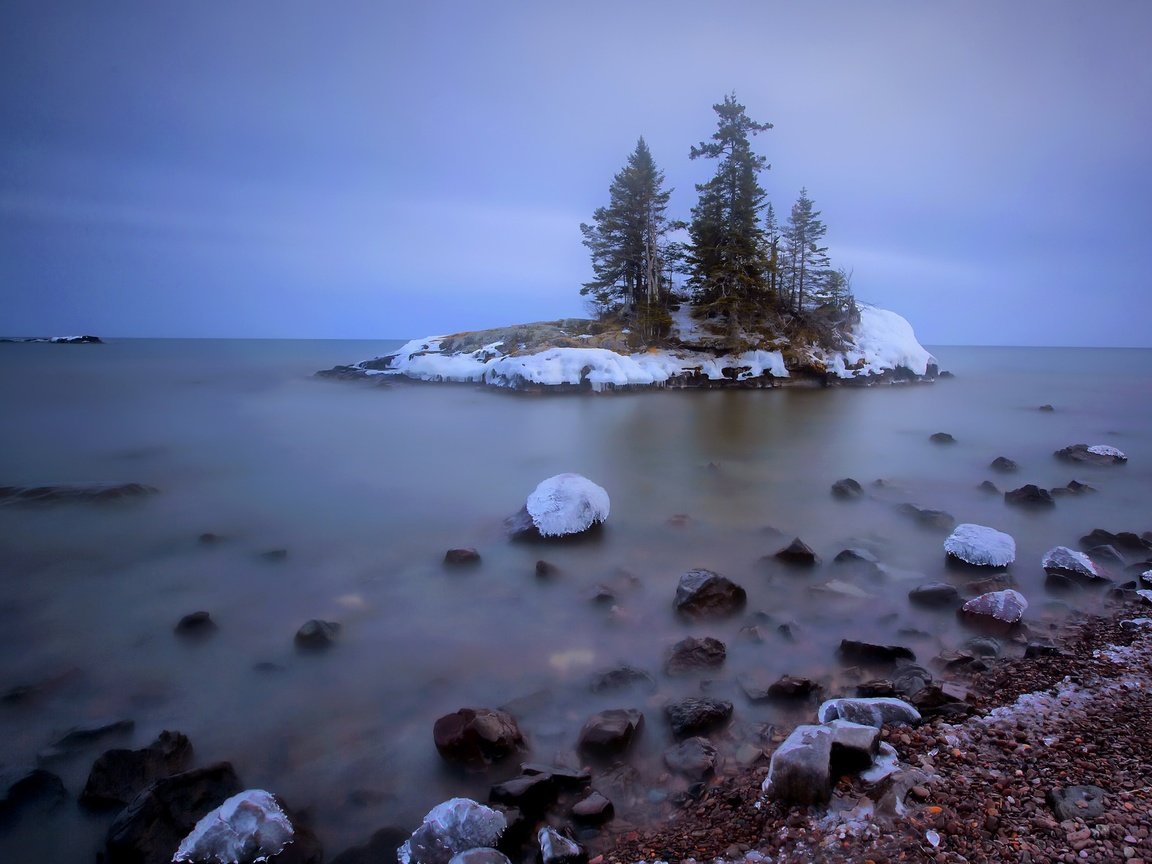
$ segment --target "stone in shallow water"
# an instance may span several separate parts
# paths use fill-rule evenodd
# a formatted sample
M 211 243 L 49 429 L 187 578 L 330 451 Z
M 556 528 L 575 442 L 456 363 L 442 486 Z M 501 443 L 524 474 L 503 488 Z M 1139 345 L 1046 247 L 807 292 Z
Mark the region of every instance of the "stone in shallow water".
M 578 748 L 585 755 L 604 758 L 617 755 L 626 751 L 631 745 L 643 727 L 644 719 L 642 712 L 635 709 L 610 709 L 593 715 L 585 724 L 580 734 Z
M 1003 456 L 999 456 L 990 463 L 990 467 L 994 470 L 1004 473 L 1010 473 L 1018 470 L 1018 465 L 1014 461 Z
M 959 600 L 959 592 L 953 585 L 943 582 L 932 582 L 918 586 L 910 591 L 908 595 L 910 601 L 915 604 L 930 607 L 943 607 L 950 606 Z
M 715 747 L 707 738 L 694 736 L 668 748 L 663 755 L 664 764 L 672 771 L 694 780 L 701 780 L 714 773 L 719 757 L 718 752 Z
M 1056 503 L 1047 489 L 1041 488 L 1033 484 L 1027 484 L 1021 487 L 1005 492 L 1004 497 L 1005 503 L 1016 506 L 1033 507 L 1052 507 Z
M 1025 597 L 1013 589 L 1006 589 L 1001 591 L 988 592 L 966 602 L 961 608 L 961 613 L 978 618 L 986 618 L 1007 624 L 1014 624 L 1020 621 L 1029 605 Z
M 525 744 L 521 731 L 512 715 L 499 709 L 483 708 L 464 708 L 439 718 L 434 724 L 433 733 L 435 745 L 442 758 L 446 761 L 474 768 L 479 768 L 517 753 Z
M 855 662 L 886 664 L 893 663 L 901 659 L 912 660 L 916 659 L 914 652 L 904 646 L 892 645 L 879 645 L 856 640 L 842 639 L 838 651 L 839 657 Z
M 762 785 L 762 791 L 771 798 L 785 803 L 805 805 L 825 803 L 831 798 L 832 784 L 830 773 L 830 763 L 833 732 L 828 726 L 802 725 L 795 728 L 791 733 L 772 754 L 768 774 Z
M 1123 452 L 1109 445 L 1096 444 L 1096 445 L 1074 444 L 1056 451 L 1054 455 L 1061 460 L 1097 465 L 1103 465 L 1122 464 L 1127 462 L 1127 457 Z
M 709 698 L 689 697 L 669 704 L 665 708 L 665 714 L 670 724 L 674 736 L 679 739 L 696 735 L 703 735 L 727 723 L 732 716 L 733 706 L 731 702 Z
M 666 673 L 673 676 L 687 674 L 697 670 L 713 668 L 722 665 L 726 657 L 726 647 L 722 642 L 711 637 L 698 638 L 688 637 L 673 646 L 665 665 Z
M 864 725 L 879 727 L 892 724 L 919 725 L 921 716 L 914 706 L 900 699 L 881 697 L 876 698 L 841 698 L 828 700 L 821 704 L 817 713 L 819 721 L 823 723 L 839 718 Z
M 125 806 L 139 793 L 157 779 L 178 773 L 188 768 L 192 758 L 192 746 L 188 738 L 180 732 L 163 731 L 149 747 L 138 750 L 116 749 L 105 752 L 93 764 L 80 797 L 80 802 L 86 806 L 100 808 Z
M 974 565 L 999 567 L 1006 566 L 1014 561 L 1016 548 L 1014 539 L 1009 535 L 986 526 L 969 523 L 964 523 L 957 526 L 944 543 L 944 548 L 947 554 L 966 563 Z
M 561 537 L 579 534 L 598 524 L 607 520 L 610 510 L 610 500 L 606 490 L 580 474 L 564 473 L 548 478 L 540 483 L 528 497 L 524 509 L 529 525 L 520 525 L 521 531 L 515 530 L 516 526 L 510 525 L 516 535 L 530 534 L 533 529 L 538 536 L 546 538 Z
M 835 497 L 843 499 L 852 499 L 862 496 L 863 490 L 859 482 L 851 478 L 845 478 L 835 482 L 831 487 L 831 492 Z
M 954 444 L 956 439 L 951 434 L 942 432 L 932 433 L 929 440 L 938 444 Z
M 705 569 L 693 569 L 680 576 L 674 603 L 676 610 L 682 614 L 694 618 L 718 618 L 730 616 L 744 608 L 747 598 L 745 589 L 721 575 Z
M 422 824 L 398 850 L 397 856 L 400 864 L 446 864 L 458 853 L 477 848 L 495 847 L 508 824 L 503 814 L 467 798 L 453 798 L 438 805 L 425 816 Z
M 1086 582 L 1106 579 L 1086 554 L 1063 546 L 1058 546 L 1049 550 L 1042 558 L 1042 567 L 1049 576 L 1055 574 Z
M 172 861 L 210 864 L 251 864 L 269 859 L 283 851 L 295 838 L 295 830 L 290 820 L 273 796 L 265 790 L 251 789 L 230 797 L 217 808 L 202 817 L 177 849 Z
M 333 646 L 342 626 L 338 623 L 313 618 L 300 627 L 296 634 L 294 639 L 296 647 L 303 651 L 321 651 Z
M 790 545 L 776 552 L 774 557 L 787 563 L 803 566 L 813 566 L 819 562 L 819 558 L 811 548 L 797 537 Z

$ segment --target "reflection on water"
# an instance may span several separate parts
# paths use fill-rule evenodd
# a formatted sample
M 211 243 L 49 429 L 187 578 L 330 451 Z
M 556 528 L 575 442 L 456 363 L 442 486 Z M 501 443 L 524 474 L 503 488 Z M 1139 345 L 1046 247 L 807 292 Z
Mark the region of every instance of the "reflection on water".
M 310 371 L 387 350 L 387 344 L 129 341 L 102 346 L 0 346 L 0 484 L 127 479 L 158 486 L 163 494 L 137 505 L 0 511 L 0 688 L 40 685 L 27 701 L 0 705 L 0 764 L 23 764 L 69 726 L 128 716 L 137 722 L 133 746 L 144 746 L 164 727 L 189 734 L 201 762 L 231 759 L 245 784 L 274 789 L 295 806 L 311 808 L 330 855 L 391 823 L 410 827 L 434 804 L 453 793 L 483 794 L 484 779 L 456 777 L 440 765 L 430 738 L 435 717 L 466 705 L 514 705 L 538 760 L 573 760 L 576 735 L 590 712 L 609 707 L 641 707 L 649 718 L 637 757 L 641 793 L 658 782 L 660 754 L 669 740 L 660 707 L 671 697 L 701 691 L 734 701 L 737 719 L 718 742 L 728 754 L 772 725 L 805 719 L 743 698 L 735 678 L 751 670 L 818 678 L 833 692 L 851 679 L 834 655 L 841 637 L 901 643 L 924 661 L 968 638 L 952 615 L 909 606 L 908 589 L 939 578 L 962 586 L 971 576 L 944 567 L 941 531 L 920 529 L 892 506 L 906 500 L 1007 531 L 1018 541 L 1014 581 L 1033 603 L 1028 616 L 1036 627 L 1093 597 L 1054 598 L 1044 593 L 1040 555 L 1095 528 L 1144 531 L 1152 467 L 1152 352 L 1036 349 L 940 349 L 939 357 L 959 377 L 931 386 L 525 398 L 458 387 L 361 388 L 311 380 Z M 564 471 L 581 472 L 609 489 L 612 518 L 596 542 L 544 546 L 507 543 L 499 526 L 542 478 Z M 69 806 L 54 816 L 67 832 L 20 826 L 0 835 L 0 859 L 80 860 L 108 825 Z M 748 590 L 748 614 L 728 621 L 694 625 L 675 618 L 671 604 L 679 574 L 696 566 L 721 572 Z M 1101 490 L 1040 513 L 1016 510 L 976 489 L 977 483 L 1063 485 L 1075 477 Z M 668 646 L 687 635 L 714 636 L 729 644 L 724 669 L 709 676 L 669 679 L 660 672 Z M 1129 453 L 1131 464 L 1114 470 L 1075 468 L 1053 460 L 1052 450 L 1074 442 L 1112 443 Z M 652 672 L 658 691 L 592 695 L 586 686 L 591 673 L 624 663 Z M 310 617 L 342 622 L 341 642 L 322 657 L 296 654 L 292 634 Z M 821 567 L 801 573 L 763 559 L 798 535 L 824 558 Z M 171 633 L 181 615 L 209 609 L 220 629 L 208 639 L 187 643 Z M 846 545 L 874 550 L 888 570 L 881 578 L 831 563 Z M 463 573 L 442 568 L 443 552 L 457 546 L 477 546 L 484 563 Z M 82 784 L 94 752 L 57 767 L 73 795 Z M 844 476 L 865 484 L 865 500 L 837 501 L 828 486 Z M 1010 479 L 986 469 L 1001 454 L 1022 466 Z M 849 583 L 863 598 L 812 589 L 834 580 Z M 927 441 L 933 431 L 950 431 L 959 443 L 943 448 Z M 556 576 L 536 577 L 540 558 L 556 566 Z M 283 561 L 261 557 L 272 549 L 287 549 Z M 785 640 L 776 627 L 791 622 L 794 638 Z M 604 586 L 616 601 L 592 602 Z M 753 623 L 764 641 L 739 633 Z

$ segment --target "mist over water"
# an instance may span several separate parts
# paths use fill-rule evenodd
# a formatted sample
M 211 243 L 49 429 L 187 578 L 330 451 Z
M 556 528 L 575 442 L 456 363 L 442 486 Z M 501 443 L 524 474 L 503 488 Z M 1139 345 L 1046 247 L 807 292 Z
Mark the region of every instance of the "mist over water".
M 383 390 L 312 379 L 312 371 L 386 352 L 400 343 L 121 340 L 104 346 L 0 345 L 0 485 L 112 480 L 150 483 L 162 493 L 136 503 L 0 509 L 0 687 L 46 684 L 29 704 L 0 705 L 0 764 L 22 766 L 71 726 L 131 717 L 137 729 L 121 746 L 144 747 L 165 727 L 190 736 L 200 764 L 229 759 L 245 785 L 270 789 L 311 814 L 330 857 L 388 824 L 411 829 L 431 806 L 454 794 L 484 795 L 490 778 L 461 778 L 443 768 L 432 744 L 433 720 L 460 707 L 517 704 L 534 760 L 573 759 L 576 736 L 587 715 L 605 707 L 641 707 L 648 724 L 634 760 L 645 786 L 655 786 L 668 733 L 660 708 L 672 696 L 700 692 L 701 678 L 669 679 L 660 672 L 669 646 L 686 635 L 713 635 L 728 644 L 728 660 L 707 691 L 736 705 L 734 724 L 717 742 L 729 754 L 764 723 L 789 724 L 805 718 L 745 700 L 735 677 L 754 668 L 821 679 L 833 693 L 845 679 L 834 649 L 844 636 L 908 645 L 922 663 L 970 637 L 952 614 L 910 607 L 907 590 L 938 578 L 962 586 L 974 576 L 945 567 L 942 531 L 923 530 L 894 508 L 904 500 L 1011 533 L 1018 543 L 1013 578 L 1032 604 L 1026 618 L 1039 634 L 1071 606 L 1097 608 L 1097 594 L 1049 595 L 1039 563 L 1042 553 L 1096 528 L 1152 530 L 1152 350 L 941 348 L 934 353 L 958 377 L 932 385 L 527 397 L 456 386 L 398 386 Z M 541 479 L 567 470 L 582 473 L 609 490 L 610 520 L 596 540 L 558 545 L 509 543 L 500 526 Z M 0 860 L 89 860 L 111 818 L 81 815 L 71 800 L 52 817 L 0 831 Z M 720 622 L 690 625 L 672 613 L 679 574 L 695 566 L 717 570 L 748 590 L 748 614 Z M 1012 508 L 975 487 L 988 478 L 1003 490 L 1030 483 L 1053 488 L 1077 479 L 1099 489 L 1040 513 Z M 658 679 L 658 691 L 592 696 L 588 676 L 623 663 L 646 669 Z M 1113 444 L 1129 454 L 1130 464 L 1113 468 L 1073 466 L 1053 459 L 1052 451 L 1076 442 Z M 297 654 L 291 637 L 311 617 L 342 622 L 341 641 L 322 657 Z M 762 560 L 798 535 L 825 563 L 802 573 Z M 890 570 L 878 581 L 832 564 L 846 546 L 870 547 Z M 220 630 L 206 641 L 184 642 L 171 631 L 182 614 L 210 610 Z M 56 766 L 74 798 L 101 748 Z M 443 569 L 445 549 L 475 545 L 484 563 L 467 572 Z M 835 578 L 851 582 L 872 596 L 860 601 L 811 590 Z M 837 501 L 828 487 L 845 476 L 864 484 L 865 500 Z M 1021 464 L 1015 475 L 997 475 L 986 466 L 1000 454 Z M 540 558 L 560 570 L 548 581 L 534 576 Z M 747 623 L 759 624 L 763 644 L 737 635 Z M 615 604 L 590 600 L 601 584 L 616 592 Z M 795 642 L 777 636 L 777 623 L 796 622 Z M 937 430 L 955 435 L 954 446 L 928 442 Z M 281 562 L 260 557 L 275 548 L 288 550 Z M 221 536 L 215 545 L 197 541 L 204 531 Z

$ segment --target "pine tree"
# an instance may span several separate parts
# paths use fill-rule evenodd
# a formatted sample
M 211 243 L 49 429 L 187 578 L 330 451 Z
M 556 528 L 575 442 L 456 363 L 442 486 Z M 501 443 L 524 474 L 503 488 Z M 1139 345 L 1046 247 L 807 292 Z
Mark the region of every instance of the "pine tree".
M 623 169 L 615 175 L 609 189 L 610 204 L 595 210 L 592 224 L 581 224 L 583 243 L 590 251 L 595 278 L 582 287 L 581 294 L 592 298 L 598 310 L 603 313 L 621 310 L 630 315 L 666 304 L 668 285 L 662 272 L 661 245 L 669 227 L 665 213 L 671 190 L 663 190 L 664 175 L 656 166 L 646 142 L 641 137 Z
M 797 201 L 793 204 L 788 222 L 783 234 L 785 252 L 784 265 L 792 310 L 798 313 L 803 312 L 805 293 L 814 294 L 820 290 L 822 280 L 830 270 L 827 248 L 818 245 L 828 229 L 819 218 L 821 211 L 815 211 L 805 188 L 801 188 Z
M 770 202 L 766 205 L 764 222 L 765 254 L 767 261 L 767 272 L 766 276 L 768 293 L 774 301 L 779 302 L 780 294 L 780 266 L 781 262 L 780 249 L 781 234 L 773 206 Z
M 765 230 L 759 225 L 759 214 L 765 203 L 765 192 L 758 182 L 759 173 L 769 167 L 765 158 L 752 152 L 749 137 L 772 128 L 770 123 L 757 123 L 746 116 L 744 108 L 731 93 L 713 107 L 718 116 L 718 127 L 711 140 L 690 148 L 690 158 L 715 158 L 720 160 L 715 175 L 706 183 L 697 185 L 699 197 L 689 229 L 691 244 L 688 257 L 690 280 L 698 299 L 704 302 L 734 299 L 755 299 L 766 290 Z

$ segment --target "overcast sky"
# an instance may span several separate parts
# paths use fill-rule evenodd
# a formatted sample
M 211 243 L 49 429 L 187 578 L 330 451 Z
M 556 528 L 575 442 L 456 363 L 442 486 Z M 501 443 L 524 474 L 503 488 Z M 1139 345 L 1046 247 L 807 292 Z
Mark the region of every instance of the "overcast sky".
M 585 314 L 578 288 L 592 274 L 577 225 L 607 200 L 608 184 L 642 134 L 672 188 L 671 214 L 685 219 L 714 163 L 688 160 L 689 147 L 713 133 L 713 104 L 733 89 L 753 119 L 776 125 L 754 141 L 773 167 L 761 179 L 778 211 L 785 214 L 803 185 L 824 215 L 833 262 L 853 271 L 856 295 L 909 317 L 924 344 L 1152 345 L 1152 3 L 1144 0 L 1001 2 L 498 2 L 115 2 L 4 0 L 0 13 L 0 335 L 50 335 L 395 338 Z

